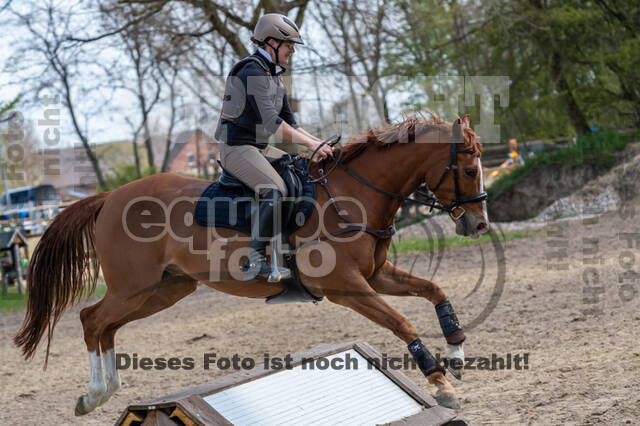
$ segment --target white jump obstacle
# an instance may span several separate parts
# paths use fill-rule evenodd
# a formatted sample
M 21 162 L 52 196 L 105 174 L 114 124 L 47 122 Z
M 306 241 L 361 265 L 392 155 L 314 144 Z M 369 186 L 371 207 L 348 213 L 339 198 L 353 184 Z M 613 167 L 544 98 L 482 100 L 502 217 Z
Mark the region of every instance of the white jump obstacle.
M 397 369 L 385 369 L 382 355 L 366 342 L 353 342 L 335 345 L 324 345 L 291 355 L 290 369 L 267 369 L 260 365 L 251 370 L 234 373 L 205 384 L 170 395 L 127 407 L 116 424 L 121 426 L 176 425 L 257 425 L 261 426 L 282 425 L 417 425 L 465 425 L 465 421 L 457 420 L 455 411 L 438 405 L 435 399 Z

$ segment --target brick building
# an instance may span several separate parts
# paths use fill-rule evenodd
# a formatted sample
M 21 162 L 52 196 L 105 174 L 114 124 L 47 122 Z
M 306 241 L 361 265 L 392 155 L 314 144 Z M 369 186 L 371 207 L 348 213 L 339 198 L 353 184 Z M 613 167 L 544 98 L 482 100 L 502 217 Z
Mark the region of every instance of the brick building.
M 64 201 L 96 194 L 97 180 L 90 162 L 83 147 L 79 146 L 45 150 L 40 152 L 37 167 L 41 169 L 41 182 L 53 185 Z M 219 147 L 217 142 L 199 129 L 180 132 L 174 138 L 169 154 L 167 171 L 195 176 L 212 180 L 218 176 L 220 172 L 217 162 L 219 155 Z M 104 175 L 108 176 L 124 164 L 133 164 L 133 158 L 130 142 L 113 142 L 93 146 L 94 151 L 99 159 Z M 152 138 L 156 164 L 159 168 L 163 161 L 166 136 Z M 141 161 L 146 165 L 146 156 L 143 145 L 139 144 Z
M 199 129 L 179 133 L 176 137 L 169 154 L 168 165 L 167 171 L 197 176 L 207 179 L 217 178 L 220 172 L 217 162 L 219 158 L 219 143 L 207 135 Z

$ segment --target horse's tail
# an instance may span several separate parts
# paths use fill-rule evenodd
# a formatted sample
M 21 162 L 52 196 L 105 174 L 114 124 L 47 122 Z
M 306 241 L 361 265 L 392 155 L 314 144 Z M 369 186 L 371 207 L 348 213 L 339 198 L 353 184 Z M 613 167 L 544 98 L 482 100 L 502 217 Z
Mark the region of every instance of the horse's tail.
M 90 295 L 95 289 L 99 266 L 94 248 L 95 222 L 108 194 L 104 192 L 73 203 L 56 216 L 43 235 L 36 248 L 29 263 L 27 283 L 28 293 L 27 311 L 22 327 L 14 338 L 14 343 L 22 349 L 25 359 L 31 359 L 46 329 L 48 340 L 44 367 L 46 370 L 53 330 L 66 308 L 79 300 L 83 295 L 84 288 L 88 286 Z

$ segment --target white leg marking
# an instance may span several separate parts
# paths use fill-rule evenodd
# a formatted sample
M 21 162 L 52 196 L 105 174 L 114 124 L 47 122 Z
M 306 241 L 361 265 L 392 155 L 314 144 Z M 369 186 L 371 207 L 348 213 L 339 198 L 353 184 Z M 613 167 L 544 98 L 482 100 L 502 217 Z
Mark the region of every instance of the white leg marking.
M 484 192 L 485 191 L 484 182 L 484 176 L 480 158 L 478 158 L 478 171 L 480 175 L 480 192 Z M 489 225 L 486 200 L 481 202 L 483 203 L 482 204 L 483 218 L 487 226 Z
M 103 352 L 102 356 L 104 361 L 105 376 L 106 382 L 106 390 L 105 394 L 100 403 L 100 405 L 104 404 L 120 387 L 121 385 L 119 373 L 116 367 L 116 357 L 115 348 L 113 348 Z
M 464 352 L 463 343 L 456 345 L 447 344 L 448 350 L 447 356 L 445 356 L 449 359 L 459 359 L 463 364 L 465 357 Z
M 96 351 L 89 352 L 90 378 L 89 390 L 88 394 L 82 396 L 82 401 L 84 408 L 87 412 L 91 411 L 97 407 L 101 401 L 106 391 L 106 386 L 102 367 L 101 358 Z

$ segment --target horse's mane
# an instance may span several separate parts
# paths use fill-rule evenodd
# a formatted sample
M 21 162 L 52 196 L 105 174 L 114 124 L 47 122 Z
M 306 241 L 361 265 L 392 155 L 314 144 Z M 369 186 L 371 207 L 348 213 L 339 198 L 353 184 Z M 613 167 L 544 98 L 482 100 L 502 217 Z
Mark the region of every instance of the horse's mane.
M 435 112 L 428 110 L 426 111 L 433 116 L 434 120 L 429 120 L 421 113 L 406 116 L 403 121 L 393 124 L 388 124 L 383 127 L 377 128 L 371 128 L 359 134 L 352 135 L 343 149 L 343 154 L 342 161 L 347 162 L 358 156 L 369 146 L 384 147 L 388 147 L 400 141 L 407 142 L 415 142 L 416 138 L 425 132 L 440 129 L 449 130 L 453 123 L 441 121 Z M 465 128 L 465 140 L 464 144 L 466 148 L 473 150 L 474 154 L 480 154 L 481 150 L 481 146 L 475 133 L 471 128 Z

